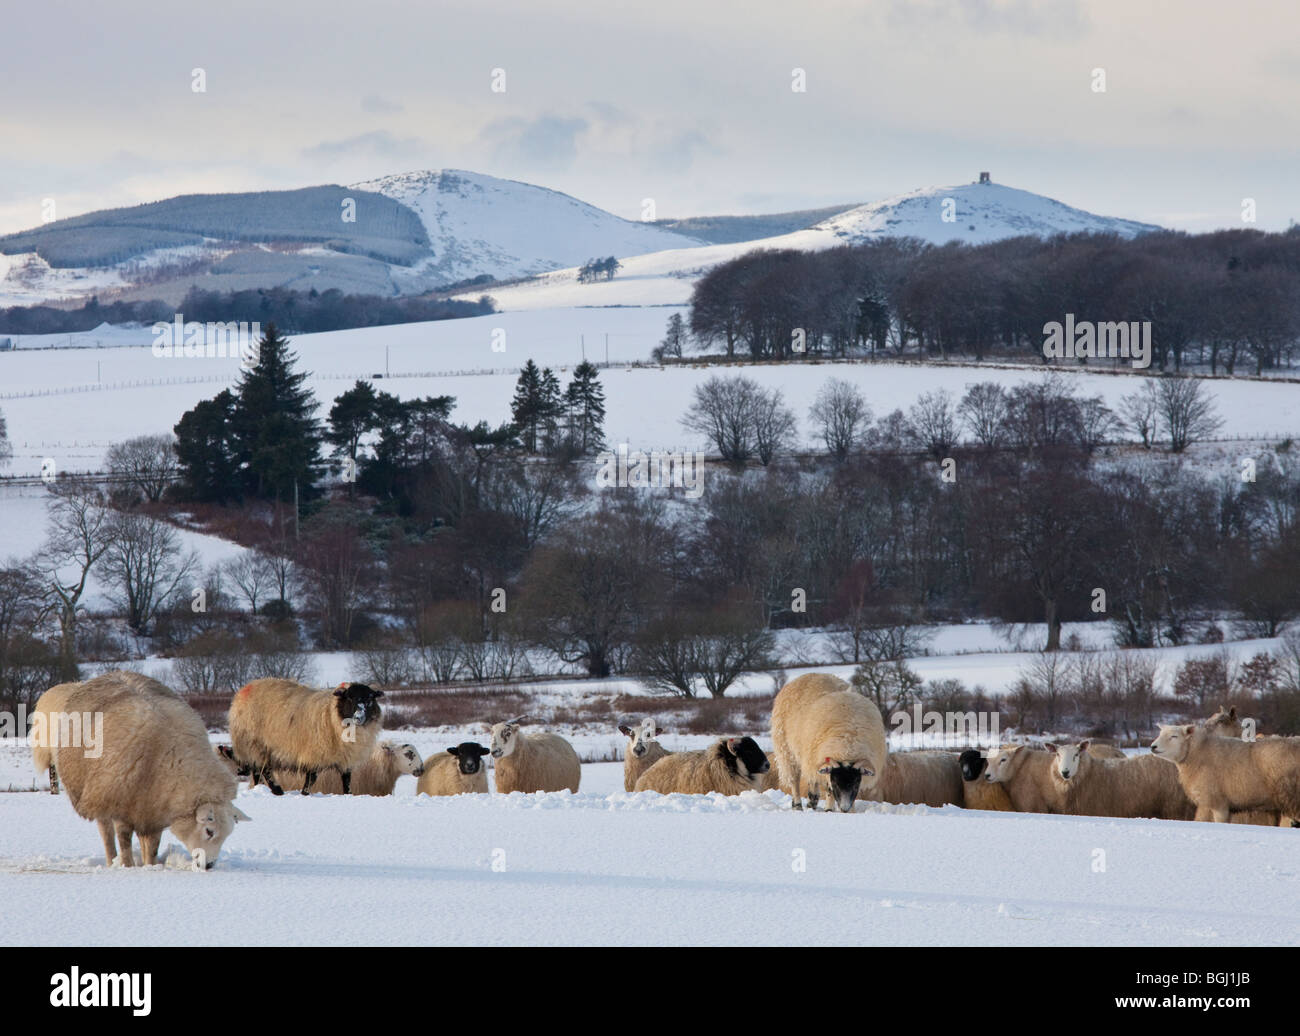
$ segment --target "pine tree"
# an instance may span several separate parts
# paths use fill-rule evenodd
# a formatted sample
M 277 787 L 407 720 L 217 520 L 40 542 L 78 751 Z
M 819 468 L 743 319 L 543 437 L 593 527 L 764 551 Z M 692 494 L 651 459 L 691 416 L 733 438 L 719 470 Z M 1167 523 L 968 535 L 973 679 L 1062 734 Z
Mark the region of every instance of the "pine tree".
M 241 494 L 239 461 L 234 452 L 232 422 L 237 400 L 227 388 L 212 399 L 200 401 L 193 409 L 185 413 L 174 428 L 177 438 L 175 450 L 189 495 L 197 501 L 222 502 L 238 498 Z
M 542 376 L 534 361 L 529 359 L 519 375 L 512 404 L 512 415 L 513 423 L 519 430 L 525 449 L 532 454 L 537 451 L 538 435 L 543 409 L 542 386 Z
M 12 447 L 8 439 L 6 422 L 3 413 L 0 411 L 0 465 L 6 464 L 12 456 Z
M 565 403 L 569 417 L 571 441 L 575 449 L 584 454 L 599 450 L 604 444 L 603 424 L 606 412 L 603 389 L 600 383 L 598 369 L 592 362 L 584 361 L 575 368 L 574 375 L 565 392 Z
M 550 368 L 545 368 L 541 373 L 540 446 L 548 454 L 555 448 L 556 442 L 560 437 L 560 424 L 565 414 L 565 399 L 558 379 Z
M 247 489 L 257 497 L 291 498 L 296 485 L 301 492 L 310 494 L 319 473 L 318 456 L 322 439 L 320 427 L 313 415 L 318 406 L 310 389 L 303 387 L 309 373 L 295 370 L 298 357 L 288 348 L 289 343 L 271 322 L 261 338 L 257 365 L 245 374 L 237 388 L 237 399 L 231 422 L 239 460 L 244 469 Z

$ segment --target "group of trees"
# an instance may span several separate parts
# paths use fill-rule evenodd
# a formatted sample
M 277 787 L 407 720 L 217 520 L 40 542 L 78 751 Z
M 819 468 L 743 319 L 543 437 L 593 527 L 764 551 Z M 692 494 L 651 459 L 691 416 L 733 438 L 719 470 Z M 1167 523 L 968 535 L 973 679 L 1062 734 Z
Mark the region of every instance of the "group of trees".
M 981 358 L 998 355 L 1042 360 L 1043 326 L 1072 312 L 1079 321 L 1151 321 L 1154 370 L 1180 369 L 1189 363 L 1232 374 L 1245 366 L 1256 373 L 1292 363 L 1300 337 L 1300 227 L 1280 234 L 1237 229 L 1198 235 L 1158 231 L 1126 240 L 1113 235 L 1073 234 L 1044 239 L 1026 236 L 978 246 L 955 243 L 937 247 L 912 239 L 887 238 L 818 252 L 760 249 L 713 268 L 696 283 L 691 302 L 689 328 L 700 347 L 758 359 L 786 360 L 818 355 L 872 355 Z
M 44 306 L 0 308 L 0 333 L 27 334 L 74 333 L 88 331 L 103 323 L 120 324 L 135 322 L 148 326 L 159 322 L 171 324 L 179 311 L 186 321 L 274 324 L 293 334 L 485 315 L 496 310 L 493 301 L 486 295 L 473 302 L 424 296 L 400 297 L 345 294 L 337 289 L 301 291 L 280 287 L 222 292 L 194 287 L 187 292 L 179 306 L 159 300 L 116 300 L 102 305 L 97 296 L 86 300 L 81 306 L 69 309 Z
M 580 267 L 577 277 L 579 283 L 588 283 L 600 280 L 612 280 L 621 265 L 615 256 L 590 259 Z
M 605 403 L 597 366 L 584 360 L 575 369 L 569 385 L 563 391 L 555 374 L 548 368 L 539 369 L 533 360 L 529 359 L 520 373 L 511 406 L 513 423 L 527 453 L 551 456 L 585 456 L 600 450 L 604 444 L 603 426 L 605 415 Z

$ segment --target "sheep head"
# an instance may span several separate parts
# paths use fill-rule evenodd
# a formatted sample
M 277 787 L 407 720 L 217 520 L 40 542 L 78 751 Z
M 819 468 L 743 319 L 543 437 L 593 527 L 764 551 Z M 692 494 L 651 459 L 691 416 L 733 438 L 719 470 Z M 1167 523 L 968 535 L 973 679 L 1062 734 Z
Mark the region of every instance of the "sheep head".
M 846 813 L 851 812 L 861 786 L 861 781 L 864 776 L 874 776 L 875 772 L 867 760 L 841 760 L 826 756 L 817 772 L 825 777 L 828 789 L 828 801 L 834 809 Z
M 1160 732 L 1151 745 L 1151 750 L 1153 754 L 1176 763 L 1185 761 L 1196 729 L 1194 725 L 1170 725 L 1161 725 Z
M 476 742 L 464 742 L 456 746 L 447 748 L 446 751 L 457 759 L 459 772 L 464 775 L 472 775 L 479 772 L 482 764 L 480 759 L 489 753 L 489 749 Z
M 987 763 L 982 753 L 977 749 L 965 749 L 959 757 L 959 763 L 962 773 L 963 779 L 967 781 L 976 781 L 984 771 Z
M 752 737 L 725 739 L 722 743 L 723 757 L 729 769 L 743 777 L 753 779 L 769 771 L 770 765 L 765 754 Z
M 230 802 L 211 802 L 198 805 L 194 814 L 179 817 L 169 825 L 173 833 L 186 846 L 196 863 L 209 870 L 213 867 L 224 842 L 238 822 L 252 819 Z
M 511 754 L 516 748 L 519 738 L 518 726 L 525 721 L 526 717 L 522 716 L 508 721 L 494 725 L 491 730 L 491 754 L 494 759 L 501 759 Z
M 335 700 L 335 707 L 340 720 L 345 723 L 351 722 L 363 726 L 379 720 L 383 715 L 377 699 L 383 696 L 383 692 L 375 690 L 364 684 L 356 683 L 342 683 L 333 693 Z
M 646 717 L 635 730 L 621 724 L 619 730 L 631 740 L 628 750 L 634 756 L 639 757 L 644 755 L 648 750 L 650 745 L 657 737 L 657 729 L 654 719 Z

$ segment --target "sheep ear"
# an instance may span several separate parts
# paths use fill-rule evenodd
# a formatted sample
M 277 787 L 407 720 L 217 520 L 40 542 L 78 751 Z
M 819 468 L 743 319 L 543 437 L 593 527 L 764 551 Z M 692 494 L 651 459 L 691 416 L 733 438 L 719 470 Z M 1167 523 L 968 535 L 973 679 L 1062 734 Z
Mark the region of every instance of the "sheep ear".
M 632 730 L 625 725 L 621 725 L 617 728 L 621 733 L 628 737 L 633 737 L 634 735 Z
M 1059 751 L 1058 746 L 1054 743 L 1044 743 L 1044 747 L 1047 751 L 1054 752 Z
M 1236 719 L 1237 715 L 1237 709 L 1235 705 L 1229 709 L 1228 713 L 1229 719 Z
M 1085 751 L 1089 748 L 1091 743 L 1090 739 L 1084 741 L 1080 743 L 1079 748 L 1081 752 Z
M 450 754 L 457 757 L 459 756 L 459 747 L 449 747 L 445 750 Z
M 482 746 L 477 746 L 477 754 L 480 756 L 484 756 L 490 754 L 490 749 L 486 747 Z
M 1191 735 L 1194 731 L 1194 725 L 1186 725 L 1184 728 L 1184 734 Z
M 727 751 L 733 756 L 737 754 L 736 743 L 737 739 L 733 738 L 729 738 L 725 740 L 724 745 Z
M 863 776 L 874 776 L 875 774 L 874 770 L 864 767 L 858 767 L 859 772 Z
M 232 812 L 236 822 L 250 822 L 252 818 L 250 817 L 237 807 L 232 805 Z

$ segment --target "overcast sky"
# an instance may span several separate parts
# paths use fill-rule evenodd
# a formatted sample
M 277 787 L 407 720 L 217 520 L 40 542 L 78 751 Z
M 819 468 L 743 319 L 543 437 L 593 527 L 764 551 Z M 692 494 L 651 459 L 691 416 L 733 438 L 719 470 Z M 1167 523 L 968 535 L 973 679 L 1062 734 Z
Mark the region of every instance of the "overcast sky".
M 1281 229 L 1300 217 L 1300 6 L 1292 0 L 871 0 L 653 0 L 636 4 L 482 0 L 432 6 L 412 0 L 230 0 L 200 5 L 144 0 L 5 0 L 0 23 L 0 232 L 39 224 L 42 198 L 55 198 L 58 217 L 181 194 L 344 183 L 418 168 L 464 168 L 559 189 L 628 218 L 640 218 L 642 198 L 654 198 L 659 217 L 772 211 L 875 200 L 919 187 L 969 182 L 986 168 L 996 180 L 1097 212 L 1192 230 L 1241 225 L 1242 199 L 1256 199 L 1259 228 Z M 190 89 L 193 68 L 205 69 L 206 94 Z M 805 69 L 807 92 L 791 91 L 793 69 Z M 506 92 L 491 92 L 493 69 L 505 69 Z M 1105 69 L 1105 93 L 1092 89 L 1096 68 Z

